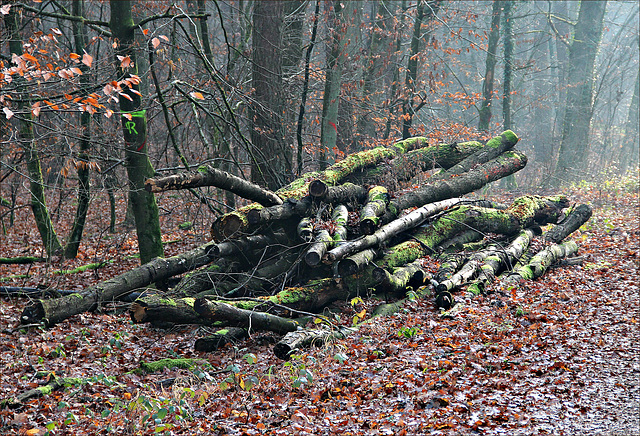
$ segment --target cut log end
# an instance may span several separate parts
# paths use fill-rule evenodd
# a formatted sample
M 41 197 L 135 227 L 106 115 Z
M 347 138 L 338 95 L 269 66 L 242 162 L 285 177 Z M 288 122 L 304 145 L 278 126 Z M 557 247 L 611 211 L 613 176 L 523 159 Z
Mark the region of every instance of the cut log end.
M 341 277 L 345 277 L 350 276 L 358 272 L 358 263 L 351 259 L 347 258 L 339 261 L 337 268 L 338 268 L 338 272 Z
M 367 235 L 371 235 L 375 233 L 375 232 L 378 228 L 378 222 L 380 222 L 373 219 L 365 219 L 363 220 L 362 220 L 359 227 L 362 234 Z
M 454 301 L 455 301 L 452 295 L 447 291 L 443 292 L 441 292 L 437 293 L 435 301 L 437 306 L 438 307 L 447 310 L 454 306 Z
M 328 189 L 328 185 L 326 183 L 319 180 L 313 180 L 309 185 L 309 195 L 310 195 L 314 197 L 320 198 L 324 197 L 327 193 Z
M 130 305 L 129 312 L 131 318 L 134 324 L 141 323 L 145 322 L 147 317 L 146 314 L 146 309 L 143 304 L 137 303 L 139 302 L 135 302 Z
M 307 265 L 312 266 L 316 266 L 320 263 L 322 259 L 319 253 L 310 251 L 306 253 L 304 258 Z
M 291 348 L 291 346 L 287 344 L 282 342 L 279 342 L 274 345 L 273 351 L 276 357 L 282 360 L 288 361 L 295 350 Z
M 47 325 L 47 320 L 44 319 L 45 313 L 43 305 L 37 301 L 26 306 L 23 310 L 20 320 L 21 324 L 34 324 L 43 322 Z

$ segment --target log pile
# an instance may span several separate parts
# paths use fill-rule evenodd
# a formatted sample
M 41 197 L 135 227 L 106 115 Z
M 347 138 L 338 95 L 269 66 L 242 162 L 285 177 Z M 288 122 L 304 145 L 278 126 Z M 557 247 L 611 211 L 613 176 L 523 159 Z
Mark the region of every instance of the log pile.
M 298 348 L 348 334 L 352 329 L 341 326 L 304 330 L 306 322 L 316 319 L 324 326 L 333 324 L 318 314 L 331 302 L 377 293 L 402 300 L 410 288 L 419 296 L 432 295 L 437 306 L 445 310 L 455 305 L 455 292 L 465 287 L 476 295 L 496 291 L 542 275 L 554 262 L 577 253 L 576 244 L 562 241 L 589 219 L 592 210 L 586 205 L 573 206 L 565 196 L 521 196 L 508 205 L 463 197 L 492 182 L 521 170 L 526 165 L 527 157 L 513 149 L 519 138 L 509 130 L 485 143 L 475 141 L 433 145 L 425 138 L 411 138 L 392 145 L 355 153 L 324 171 L 306 174 L 274 193 L 206 167 L 193 172 L 148 180 L 147 187 L 152 192 L 211 184 L 243 196 L 255 202 L 219 217 L 212 223 L 212 242 L 173 258 L 157 259 L 113 279 L 61 298 L 35 300 L 23 310 L 22 323 L 51 325 L 84 311 L 95 309 L 130 292 L 185 273 L 177 287 L 168 292 L 155 291 L 142 295 L 129 307 L 132 322 L 165 325 L 180 323 L 205 325 L 220 328 L 214 337 L 198 340 L 196 349 L 212 350 L 253 330 L 269 330 L 285 335 L 275 349 L 278 357 L 286 358 Z M 423 263 L 426 255 L 441 255 L 441 269 L 431 277 Z M 411 189 L 399 190 L 418 174 L 431 173 L 427 181 Z M 375 313 L 386 314 L 402 306 L 395 302 Z M 551 224 L 544 234 L 540 228 Z

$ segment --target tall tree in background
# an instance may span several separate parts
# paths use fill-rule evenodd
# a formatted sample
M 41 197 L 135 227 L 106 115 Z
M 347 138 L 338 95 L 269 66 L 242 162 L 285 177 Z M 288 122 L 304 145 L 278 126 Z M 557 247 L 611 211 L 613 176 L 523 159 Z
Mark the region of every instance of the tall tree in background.
M 478 131 L 485 131 L 489 130 L 489 125 L 492 114 L 492 103 L 494 83 L 494 78 L 497 48 L 500 34 L 499 30 L 500 24 L 500 18 L 503 2 L 498 0 L 493 0 L 492 15 L 487 50 L 485 73 L 483 84 L 483 99 L 481 108 L 479 114 L 479 118 Z
M 419 65 L 418 60 L 421 49 L 421 41 L 425 39 L 422 29 L 423 22 L 428 22 L 436 16 L 442 2 L 440 0 L 423 2 L 423 0 L 418 0 L 416 15 L 411 40 L 410 50 L 405 79 L 405 91 L 407 95 L 403 104 L 403 114 L 402 135 L 403 139 L 410 137 L 414 115 L 423 107 L 424 103 L 418 103 L 415 101 L 417 94 L 416 82 L 418 77 L 418 69 Z
M 328 164 L 327 158 L 336 145 L 337 137 L 337 125 L 340 90 L 342 82 L 342 74 L 345 58 L 345 53 L 343 49 L 343 38 L 346 32 L 346 26 L 344 20 L 342 8 L 342 2 L 339 0 L 325 2 L 325 7 L 328 7 L 328 20 L 330 32 L 327 56 L 325 84 L 323 98 L 323 104 L 321 126 L 321 139 L 320 168 L 325 168 Z
M 77 254 L 84 229 L 90 198 L 90 188 L 89 153 L 91 146 L 91 113 L 85 110 L 79 114 L 81 130 L 79 142 L 79 146 L 78 159 L 76 164 L 78 179 L 78 204 L 76 209 L 76 213 L 69 238 L 65 246 L 64 255 L 67 258 L 75 258 Z M 87 31 L 84 23 L 79 21 L 72 21 L 75 51 L 79 54 L 87 51 Z M 80 67 L 83 72 L 81 82 L 84 87 L 84 93 L 89 94 L 89 90 L 91 79 L 88 66 L 82 63 Z M 84 0 L 73 0 L 72 7 L 73 15 L 79 17 L 84 17 Z
M 282 1 L 258 1 L 254 3 L 253 18 L 252 88 L 255 102 L 250 105 L 251 141 L 254 147 L 255 160 L 252 164 L 251 173 L 252 181 L 273 190 L 284 185 L 293 172 L 293 149 L 284 143 L 283 120 L 284 103 L 283 98 L 282 67 L 283 59 L 281 49 L 284 6 Z
M 383 67 L 389 60 L 391 41 L 388 28 L 393 18 L 390 9 L 392 5 L 389 1 L 378 0 L 374 15 L 368 42 L 367 54 L 364 58 L 363 97 L 363 105 L 364 109 L 358 120 L 358 141 L 362 142 L 362 138 L 376 138 L 377 130 L 374 120 L 375 113 L 381 102 L 384 90 L 384 80 Z
M 589 148 L 589 138 L 590 124 L 593 112 L 593 106 L 594 64 L 603 29 L 603 20 L 607 3 L 606 1 L 582 1 L 574 34 L 569 51 L 569 65 L 567 75 L 567 92 L 566 109 L 564 117 L 562 139 L 556 168 L 552 185 L 557 186 L 563 181 L 569 181 L 574 180 L 580 176 L 584 170 Z
M 125 164 L 128 176 L 130 201 L 133 211 L 138 239 L 141 263 L 146 263 L 154 258 L 163 256 L 163 251 L 157 206 L 154 195 L 144 189 L 144 183 L 146 179 L 153 176 L 154 172 L 148 157 L 147 140 L 147 125 L 146 112 L 142 105 L 135 51 L 135 28 L 131 10 L 131 2 L 127 0 L 110 0 L 111 19 L 110 24 L 113 36 L 117 41 L 116 53 L 118 57 L 119 71 L 121 77 L 126 83 L 119 99 L 120 109 L 122 113 L 122 126 L 125 144 Z
M 503 130 L 512 130 L 511 96 L 511 91 L 513 76 L 513 62 L 514 40 L 512 16 L 512 10 L 515 3 L 511 0 L 501 2 L 503 5 L 503 17 L 504 45 L 504 65 L 503 88 L 503 103 L 502 107 L 503 123 Z
M 629 168 L 637 168 L 639 160 L 640 147 L 639 146 L 640 139 L 639 112 L 639 98 L 640 74 L 636 71 L 636 76 L 633 94 L 628 111 L 628 115 L 624 130 L 624 135 L 622 143 L 622 152 L 620 158 L 620 172 L 623 173 Z M 637 41 L 640 42 L 640 37 Z
M 503 130 L 511 130 L 513 127 L 512 122 L 511 97 L 511 91 L 513 78 L 514 48 L 513 19 L 513 14 L 514 0 L 503 1 L 503 15 L 502 13 L 504 35 L 503 39 L 504 57 L 503 96 L 502 112 L 503 118 Z M 515 176 L 516 175 L 512 174 L 502 179 L 503 185 L 508 189 L 515 189 L 517 186 Z

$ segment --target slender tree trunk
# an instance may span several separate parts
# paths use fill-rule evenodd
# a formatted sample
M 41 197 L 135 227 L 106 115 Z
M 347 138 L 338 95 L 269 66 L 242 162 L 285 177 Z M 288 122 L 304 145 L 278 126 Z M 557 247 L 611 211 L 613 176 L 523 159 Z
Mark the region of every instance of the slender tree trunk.
M 496 56 L 499 39 L 500 16 L 503 2 L 495 0 L 493 2 L 491 26 L 488 41 L 485 74 L 483 85 L 483 100 L 479 115 L 479 121 L 478 130 L 483 131 L 489 130 L 489 125 L 492 114 L 492 103 L 494 84 L 494 77 L 496 61 Z
M 512 15 L 513 15 L 514 1 L 511 0 L 502 2 L 504 11 L 503 16 L 504 42 L 504 68 L 503 91 L 503 103 L 502 107 L 503 121 L 503 130 L 512 130 L 511 90 L 513 78 L 513 61 L 514 41 Z M 501 181 L 507 189 L 513 189 L 517 188 L 515 177 L 512 173 Z
M 310 70 L 310 64 L 311 54 L 315 44 L 317 32 L 319 16 L 320 0 L 316 0 L 316 3 L 311 38 L 305 56 L 305 69 L 303 87 L 297 123 L 297 132 L 296 136 L 297 142 L 297 174 L 298 178 L 303 173 L 304 155 L 304 149 L 302 137 L 306 101 L 308 94 Z
M 331 34 L 329 38 L 329 51 L 327 55 L 326 75 L 324 92 L 323 97 L 323 103 L 321 127 L 321 149 L 319 166 L 321 170 L 328 166 L 328 156 L 332 153 L 337 141 L 337 125 L 340 89 L 342 82 L 342 73 L 344 60 L 343 45 L 343 37 L 346 31 L 342 10 L 342 3 L 338 0 L 325 3 L 325 7 L 329 7 L 329 26 L 331 30 Z
M 20 122 L 19 138 L 24 148 L 27 161 L 27 169 L 29 177 L 29 187 L 31 207 L 46 253 L 50 256 L 60 253 L 62 248 L 52 223 L 46 204 L 44 188 L 44 182 L 42 174 L 39 154 L 36 147 L 32 115 L 26 83 L 23 82 L 24 91 L 21 96 L 21 101 L 18 105 L 19 109 L 23 113 Z M 11 53 L 20 56 L 24 52 L 21 38 L 18 29 L 18 10 L 14 5 L 5 17 L 5 24 L 10 36 L 9 45 Z
M 384 88 L 384 83 L 383 68 L 388 57 L 390 42 L 386 27 L 388 21 L 392 19 L 389 13 L 389 9 L 390 5 L 386 4 L 384 0 L 377 0 L 376 16 L 373 18 L 372 29 L 370 33 L 367 54 L 364 65 L 365 71 L 363 79 L 363 112 L 360 116 L 358 122 L 357 140 L 362 144 L 364 141 L 376 138 L 376 124 L 373 119 L 378 108 Z
M 120 56 L 129 57 L 133 66 L 128 69 L 119 67 L 121 78 L 128 82 L 128 88 L 125 84 L 123 93 L 130 98 L 121 96 L 119 100 L 122 113 L 122 123 L 125 145 L 125 165 L 127 170 L 129 182 L 129 194 L 135 220 L 140 253 L 141 263 L 146 263 L 154 258 L 163 256 L 163 248 L 159 223 L 158 210 L 154 195 L 144 190 L 144 183 L 146 179 L 153 176 L 153 170 L 147 154 L 147 137 L 146 112 L 142 107 L 141 98 L 139 94 L 139 78 L 133 76 L 138 74 L 135 52 L 133 48 L 134 40 L 134 24 L 131 12 L 131 1 L 110 0 L 111 14 L 111 27 L 113 35 L 118 41 L 118 45 L 116 53 Z
M 416 83 L 418 76 L 418 59 L 420 51 L 420 42 L 424 37 L 422 27 L 423 22 L 431 19 L 437 14 L 442 0 L 440 0 L 426 2 L 418 1 L 416 19 L 415 17 L 413 32 L 411 42 L 411 46 L 405 79 L 405 90 L 408 94 L 405 99 L 403 105 L 403 121 L 402 138 L 407 140 L 411 135 L 410 130 L 412 126 L 413 120 L 417 107 L 414 103 L 414 99 L 416 90 Z
M 578 179 L 584 175 L 589 148 L 589 133 L 591 120 L 593 112 L 593 86 L 595 78 L 594 65 L 596 56 L 603 30 L 603 20 L 607 3 L 606 1 L 581 1 L 580 9 L 574 37 L 569 50 L 569 70 L 567 76 L 568 83 L 566 109 L 563 126 L 563 132 L 558 161 L 552 183 L 555 187 L 564 181 L 570 181 Z
M 69 238 L 66 244 L 64 252 L 65 258 L 71 259 L 76 257 L 82 236 L 89 206 L 90 194 L 89 151 L 91 147 L 91 114 L 85 111 L 80 114 L 81 138 L 79 142 L 79 146 L 78 163 L 76 164 L 78 177 L 78 203 L 75 217 Z M 83 23 L 72 21 L 76 54 L 86 51 L 87 37 L 86 28 Z M 84 0 L 74 0 L 72 6 L 74 16 L 84 16 Z M 81 64 L 80 68 L 84 73 L 80 79 L 83 87 L 85 87 L 85 92 L 89 93 L 86 89 L 90 81 L 89 70 L 88 66 Z

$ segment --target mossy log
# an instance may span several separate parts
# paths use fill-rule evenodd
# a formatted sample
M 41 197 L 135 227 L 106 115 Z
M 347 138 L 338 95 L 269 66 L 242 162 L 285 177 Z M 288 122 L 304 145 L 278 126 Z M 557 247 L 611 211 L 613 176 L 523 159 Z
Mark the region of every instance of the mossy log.
M 129 314 L 133 323 L 163 323 L 161 324 L 169 323 L 177 325 L 189 324 L 202 325 L 214 325 L 211 320 L 200 316 L 194 309 L 194 298 L 183 298 L 175 299 L 157 296 L 145 296 L 137 300 L 130 305 Z M 221 322 L 217 325 L 224 325 Z
M 518 136 L 511 130 L 506 130 L 499 135 L 489 140 L 483 147 L 461 161 L 434 177 L 443 179 L 462 174 L 478 166 L 486 163 L 494 159 L 513 148 L 519 140 Z
M 208 165 L 199 166 L 196 171 L 190 171 L 163 177 L 155 177 L 148 179 L 145 183 L 145 190 L 156 193 L 171 190 L 186 189 L 204 186 L 212 186 L 229 191 L 241 197 L 258 203 L 264 206 L 269 206 L 282 204 L 283 200 L 276 194 L 237 176 Z
M 580 204 L 570 210 L 565 219 L 544 234 L 542 238 L 546 241 L 554 243 L 559 243 L 576 230 L 580 228 L 584 223 L 588 221 L 592 214 L 592 208 L 588 205 L 584 204 Z
M 366 249 L 340 260 L 338 263 L 337 268 L 338 274 L 342 277 L 346 277 L 355 274 L 369 264 L 380 254 L 378 250 L 374 249 Z
M 315 346 L 320 346 L 332 340 L 344 338 L 358 329 L 353 328 L 341 327 L 333 330 L 325 329 L 312 329 L 300 330 L 288 333 L 274 346 L 273 351 L 276 357 L 282 360 L 289 360 L 296 351 Z
M 383 268 L 375 268 L 372 273 L 373 279 L 377 282 L 376 287 L 376 291 L 384 290 L 393 293 L 403 293 L 408 287 L 417 288 L 423 285 L 427 278 L 427 274 L 423 268 L 420 261 L 415 261 L 402 267 L 395 268 L 392 273 Z
M 515 285 L 522 280 L 533 280 L 543 275 L 549 268 L 552 265 L 562 258 L 573 256 L 577 253 L 578 247 L 575 241 L 569 241 L 559 244 L 552 244 L 535 254 L 527 264 L 519 267 L 508 275 L 505 279 L 501 280 L 500 284 L 503 288 Z
M 188 271 L 198 268 L 208 263 L 212 260 L 208 254 L 211 244 L 205 244 L 188 252 L 168 258 L 156 258 L 147 263 L 77 293 L 53 299 L 41 299 L 35 300 L 26 306 L 22 312 L 21 321 L 24 324 L 42 323 L 46 326 L 51 326 L 73 316 L 96 308 L 106 302 L 114 300 L 131 291 Z
M 75 387 L 84 385 L 88 383 L 87 379 L 75 377 L 59 377 L 52 373 L 47 374 L 50 379 L 46 384 L 29 390 L 22 393 L 13 398 L 9 398 L 0 400 L 0 409 L 5 407 L 14 408 L 23 407 L 28 401 L 50 395 L 55 391 L 68 387 L 74 386 Z
M 431 225 L 420 229 L 412 234 L 412 238 L 388 249 L 384 255 L 376 261 L 376 267 L 370 266 L 354 276 L 345 278 L 345 282 L 351 293 L 361 292 L 376 286 L 373 277 L 373 270 L 377 267 L 391 271 L 395 268 L 403 266 L 419 258 L 432 253 L 439 244 L 451 238 L 457 234 L 472 228 L 482 233 L 493 233 L 509 235 L 513 235 L 525 227 L 530 227 L 535 224 L 543 224 L 557 221 L 568 201 L 566 197 L 562 196 L 541 197 L 537 196 L 525 196 L 517 198 L 506 210 L 500 210 L 482 207 L 466 205 L 457 206 L 447 213 L 439 218 Z
M 283 334 L 297 330 L 298 324 L 293 320 L 262 312 L 241 309 L 232 305 L 218 301 L 211 301 L 204 298 L 198 298 L 194 303 L 194 308 L 199 315 L 214 322 L 219 321 L 227 324 L 233 326 L 246 328 L 250 331 L 265 330 Z
M 434 215 L 458 204 L 463 201 L 461 198 L 452 198 L 447 200 L 425 205 L 385 225 L 370 235 L 343 244 L 331 250 L 327 254 L 327 261 L 334 262 L 354 253 L 358 252 L 371 247 L 377 246 L 402 232 L 407 231 L 421 224 L 429 218 Z
M 460 143 L 438 144 L 420 148 L 394 158 L 387 163 L 382 163 L 373 168 L 369 168 L 362 172 L 347 177 L 348 181 L 358 184 L 375 184 L 384 185 L 390 188 L 398 188 L 398 182 L 407 182 L 420 173 L 440 168 L 448 169 L 484 147 L 484 143 L 477 141 L 469 141 Z
M 387 188 L 380 186 L 373 186 L 368 193 L 368 199 L 361 212 L 359 225 L 361 233 L 367 235 L 373 234 L 380 224 L 380 218 L 384 213 L 390 200 L 390 196 Z
M 304 257 L 306 264 L 313 267 L 319 264 L 329 248 L 333 247 L 334 241 L 331 235 L 327 229 L 321 229 L 314 234 L 313 243 L 306 252 Z
M 525 252 L 529 246 L 534 236 L 541 233 L 540 228 L 531 228 L 523 230 L 505 249 L 498 247 L 488 256 L 484 260 L 481 266 L 476 280 L 467 287 L 467 291 L 471 292 L 476 295 L 483 294 L 486 290 L 488 285 L 492 283 L 502 270 L 507 269 L 512 269 L 517 261 Z
M 324 171 L 309 173 L 305 174 L 286 186 L 276 191 L 277 195 L 284 200 L 300 200 L 307 196 L 310 183 L 315 180 L 323 181 L 328 185 L 339 185 L 348 175 L 378 163 L 385 159 L 389 159 L 424 145 L 420 140 L 409 140 L 401 141 L 389 147 L 380 147 L 351 154 L 341 161 L 332 165 Z M 238 237 L 249 228 L 247 214 L 250 210 L 263 208 L 262 206 L 254 203 L 222 216 L 213 222 L 211 230 L 212 238 L 216 241 L 231 237 Z
M 447 179 L 434 181 L 402 195 L 392 200 L 388 209 L 397 213 L 407 208 L 418 207 L 433 202 L 464 195 L 479 189 L 490 183 L 517 172 L 526 166 L 527 160 L 525 155 L 516 151 L 507 151 L 495 159 L 459 175 Z
M 296 232 L 299 238 L 304 242 L 311 242 L 313 239 L 313 232 L 314 228 L 312 219 L 309 217 L 305 217 L 300 220 L 297 227 Z
M 245 311 L 266 311 L 282 316 L 291 316 L 299 311 L 306 312 L 316 312 L 334 301 L 348 298 L 349 292 L 341 285 L 336 283 L 331 277 L 319 280 L 314 280 L 304 286 L 296 287 L 288 287 L 273 295 L 250 298 L 244 298 L 216 300 L 216 296 L 205 296 L 211 301 L 219 301 Z M 172 299 L 168 297 L 146 296 L 138 299 L 130 308 L 130 315 L 135 324 L 144 322 L 162 324 L 169 323 L 211 325 L 211 319 L 205 319 L 196 312 L 193 306 L 196 299 L 188 298 Z M 226 326 L 222 322 L 218 322 L 217 326 Z
M 211 335 L 197 339 L 194 344 L 194 350 L 201 352 L 211 352 L 220 348 L 229 343 L 233 343 L 248 336 L 248 330 L 240 327 L 227 327 L 217 331 Z
M 350 183 L 336 186 L 328 186 L 322 197 L 315 197 L 308 195 L 298 200 L 290 198 L 280 206 L 274 206 L 263 208 L 256 208 L 252 209 L 247 212 L 247 221 L 249 226 L 253 227 L 280 220 L 284 220 L 295 216 L 300 217 L 306 216 L 311 213 L 314 207 L 320 202 L 328 204 L 351 203 L 359 204 L 363 202 L 367 197 L 368 190 L 364 187 Z

